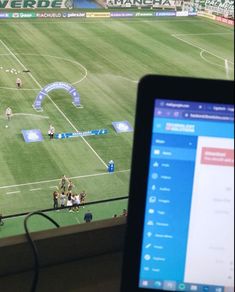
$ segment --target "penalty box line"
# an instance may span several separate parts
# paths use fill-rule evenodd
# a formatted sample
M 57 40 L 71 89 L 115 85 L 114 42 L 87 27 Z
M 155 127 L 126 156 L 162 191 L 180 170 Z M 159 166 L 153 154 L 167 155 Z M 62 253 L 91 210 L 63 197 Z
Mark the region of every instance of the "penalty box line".
M 27 186 L 33 185 L 42 184 L 60 181 L 62 179 L 53 179 L 51 180 L 47 180 L 35 182 L 19 184 L 14 185 L 2 186 L 1 185 L 0 190 L 3 189 L 18 187 Z M 115 175 L 116 173 L 120 173 L 129 172 L 130 170 L 131 169 L 127 169 L 125 170 L 121 170 L 113 172 L 114 173 L 105 172 L 93 174 L 83 175 L 71 177 L 68 178 L 73 179 L 85 178 L 101 176 L 106 175 Z
M 64 113 L 51 98 L 48 93 L 47 95 L 48 97 L 51 102 L 61 114 L 75 131 L 78 132 L 79 132 L 77 128 L 74 125 L 68 118 Z M 0 38 L 0 41 L 5 48 L 10 54 L 21 66 L 25 71 L 27 68 L 25 66 L 19 59 L 10 49 Z M 107 169 L 108 165 L 105 162 L 93 148 L 86 140 L 82 135 L 81 137 L 82 139 L 102 163 Z M 39 87 L 39 89 L 42 89 L 43 87 L 41 85 L 31 73 L 30 71 L 28 74 L 31 78 Z
M 188 44 L 189 45 L 201 50 L 202 51 L 204 51 L 212 55 L 217 58 L 222 60 L 225 61 L 226 59 L 225 58 L 213 53 L 213 52 L 210 51 L 190 41 L 184 39 L 178 36 L 178 34 L 171 34 L 171 36 L 183 42 Z M 234 65 L 234 62 L 233 62 L 229 60 L 227 60 L 227 61 L 233 65 Z M 181 35 L 183 35 L 182 33 Z M 186 33 L 185 35 L 187 35 Z M 196 33 L 195 35 L 197 35 Z

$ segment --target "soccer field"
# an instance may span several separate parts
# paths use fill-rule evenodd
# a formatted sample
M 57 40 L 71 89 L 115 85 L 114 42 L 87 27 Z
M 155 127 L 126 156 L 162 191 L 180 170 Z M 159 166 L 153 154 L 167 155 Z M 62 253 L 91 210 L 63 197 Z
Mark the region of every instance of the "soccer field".
M 73 179 L 76 192 L 87 191 L 87 202 L 128 196 L 133 133 L 116 133 L 111 124 L 115 121 L 128 121 L 133 127 L 135 108 L 137 82 L 146 73 L 226 79 L 234 79 L 234 68 L 233 28 L 197 17 L 187 18 L 177 18 L 150 18 L 123 20 L 104 19 L 16 20 L 0 20 L 0 172 L 0 214 L 7 215 L 49 208 L 53 206 L 52 193 L 58 185 L 63 174 Z M 32 106 L 37 95 L 43 87 L 57 81 L 62 81 L 73 85 L 79 92 L 83 108 L 73 107 L 71 96 L 63 90 L 57 90 L 50 92 L 43 102 L 43 112 L 36 112 Z M 47 133 L 50 123 L 54 126 L 57 133 L 108 129 L 108 134 L 99 136 L 54 140 L 49 140 Z M 111 217 L 115 213 L 120 214 L 127 205 L 127 200 L 106 203 L 101 206 L 91 206 L 95 219 Z M 62 225 L 75 224 L 82 221 L 83 211 L 74 214 L 65 211 L 54 214 Z M 45 140 L 35 143 L 25 143 L 21 130 L 40 129 Z M 12 233 L 20 233 L 17 223 L 21 224 L 21 219 L 9 219 L 7 223 L 12 229 L 1 227 L 0 237 Z M 5 110 L 10 105 L 14 115 L 8 124 L 5 117 Z M 115 163 L 115 173 L 107 174 L 107 163 L 112 159 Z M 20 89 L 16 88 L 16 77 L 21 77 L 24 86 Z M 35 224 L 35 230 L 44 228 L 43 224 Z M 31 70 L 26 74 L 25 69 Z

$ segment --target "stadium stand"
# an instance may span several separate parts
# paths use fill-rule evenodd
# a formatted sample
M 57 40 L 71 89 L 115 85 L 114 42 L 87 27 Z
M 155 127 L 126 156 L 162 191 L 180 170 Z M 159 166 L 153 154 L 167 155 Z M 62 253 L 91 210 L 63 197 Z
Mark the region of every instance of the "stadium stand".
M 74 8 L 100 8 L 100 7 L 96 2 L 88 0 L 74 0 Z

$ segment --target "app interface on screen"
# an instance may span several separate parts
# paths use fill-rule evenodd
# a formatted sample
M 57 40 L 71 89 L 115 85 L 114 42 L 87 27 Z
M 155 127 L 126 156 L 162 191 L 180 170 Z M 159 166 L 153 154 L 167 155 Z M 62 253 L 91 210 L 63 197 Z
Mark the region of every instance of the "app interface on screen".
M 139 275 L 139 287 L 175 291 L 222 292 L 234 292 L 234 136 L 234 106 L 217 104 L 166 100 L 155 99 L 155 103 L 149 171 L 147 190 L 147 199 L 145 212 L 143 238 L 141 253 L 141 263 Z

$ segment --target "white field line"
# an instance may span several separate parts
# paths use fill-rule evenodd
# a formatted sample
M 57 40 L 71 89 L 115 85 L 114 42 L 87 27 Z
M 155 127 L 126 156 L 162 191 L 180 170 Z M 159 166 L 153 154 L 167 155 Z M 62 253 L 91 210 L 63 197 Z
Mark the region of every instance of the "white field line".
M 203 48 L 198 45 L 193 43 L 194 42 L 187 41 L 179 37 L 178 34 L 171 34 L 171 36 L 176 38 L 177 39 L 190 45 L 191 46 L 192 46 L 208 53 L 224 61 L 225 59 L 226 58 L 217 55 L 204 48 Z M 232 63 L 230 64 L 234 65 L 234 62 L 233 62 L 229 60 L 228 59 L 228 63 Z
M 63 112 L 51 98 L 49 95 L 47 95 L 49 99 L 61 114 L 67 121 L 76 132 L 80 132 L 78 130 L 68 118 Z M 27 69 L 24 65 L 18 58 L 9 48 L 0 38 L 0 41 L 2 44 L 6 49 L 14 58 L 22 67 L 25 71 Z M 107 169 L 107 165 L 104 161 L 92 147 L 86 140 L 82 135 L 81 137 L 82 139 L 92 151 L 102 163 Z M 28 74 L 31 78 L 39 87 L 41 89 L 43 88 L 40 84 L 31 73 L 30 71 Z
M 20 193 L 22 191 L 14 191 L 12 192 L 8 192 L 6 193 L 7 195 L 10 194 Z
M 0 189 L 4 189 L 17 187 L 28 186 L 32 185 L 43 184 L 53 182 L 59 181 L 62 179 L 53 179 L 51 180 L 47 180 L 35 182 L 27 183 L 12 185 L 5 186 L 1 186 Z M 107 172 L 97 173 L 96 174 L 82 175 L 78 176 L 70 177 L 70 179 L 74 179 L 85 178 L 101 176 L 106 175 L 115 175 L 117 173 L 129 172 L 130 170 L 131 169 L 127 169 L 125 170 L 115 171 L 115 172 L 111 174 Z
M 19 55 L 31 56 L 48 57 L 57 59 L 66 61 L 71 63 L 77 65 L 83 69 L 85 73 L 84 72 L 84 76 L 80 79 L 70 84 L 74 85 L 77 84 L 81 82 L 87 77 L 88 73 L 88 71 L 85 66 L 83 66 L 80 62 L 66 58 L 61 57 L 57 56 L 41 54 L 27 53 L 15 53 L 16 56 Z
M 38 191 L 43 189 L 41 188 L 35 188 L 33 189 L 28 190 L 30 191 Z
M 181 36 L 185 36 L 183 35 L 187 36 L 192 35 L 192 36 L 196 35 L 200 36 L 200 35 L 204 36 L 205 34 L 205 36 L 210 35 L 220 35 L 229 34 L 233 34 L 233 32 L 212 32 L 214 33 L 210 32 L 212 33 L 192 33 L 186 34 L 188 33 L 178 34 L 178 33 L 174 35 Z
M 200 53 L 200 57 L 206 62 L 211 65 L 212 65 L 224 68 L 224 66 L 219 64 L 217 64 L 206 59 L 207 58 L 203 56 L 203 52 L 205 51 L 201 51 Z
M 76 217 L 75 217 L 78 224 L 80 224 L 80 222 L 78 218 Z
M 226 78 L 229 79 L 229 69 L 228 60 L 226 59 L 223 61 L 225 62 L 225 66 Z
M 77 84 L 81 82 L 87 77 L 88 73 L 88 72 L 85 66 L 83 66 L 80 62 L 66 58 L 61 57 L 57 56 L 41 54 L 27 53 L 15 53 L 15 56 L 20 55 L 32 56 L 41 57 L 48 57 L 57 59 L 66 61 L 71 63 L 77 65 L 84 70 L 85 73 L 83 74 L 84 76 L 80 79 L 70 84 L 74 85 Z M 22 88 L 21 87 L 20 91 L 24 90 L 28 91 L 26 90 L 34 91 L 38 91 L 38 89 Z M 1 89 L 18 90 L 20 89 L 13 87 L 15 88 L 5 87 L 0 87 Z M 10 56 L 11 54 L 7 53 L 9 54 L 0 54 L 0 56 L 4 55 Z

